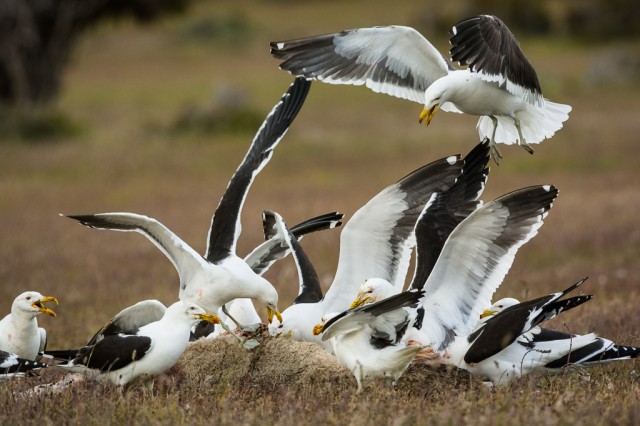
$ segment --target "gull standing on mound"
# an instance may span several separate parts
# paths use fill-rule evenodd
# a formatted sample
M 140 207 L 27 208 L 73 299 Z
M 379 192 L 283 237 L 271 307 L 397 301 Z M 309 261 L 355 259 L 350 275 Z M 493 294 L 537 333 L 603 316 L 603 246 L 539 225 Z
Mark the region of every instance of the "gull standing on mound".
M 219 319 L 215 314 L 207 313 L 200 307 L 190 302 L 178 301 L 168 307 L 160 319 L 133 330 L 123 331 L 113 334 L 104 334 L 104 328 L 94 338 L 96 342 L 78 350 L 75 358 L 59 367 L 82 373 L 100 380 L 108 380 L 117 385 L 126 385 L 134 381 L 145 381 L 156 377 L 171 368 L 187 347 L 193 326 L 202 320 L 218 323 Z M 108 324 L 114 324 L 113 320 Z
M 571 106 L 552 102 L 544 98 L 536 72 L 522 51 L 515 37 L 504 23 L 496 16 L 482 15 L 462 21 L 451 28 L 451 59 L 468 69 L 457 70 L 429 41 L 413 28 L 402 26 L 385 26 L 347 30 L 337 33 L 271 43 L 271 54 L 282 61 L 280 68 L 294 75 L 334 84 L 364 85 L 374 91 L 413 101 L 425 105 L 419 119 L 428 125 L 438 109 L 480 116 L 477 127 L 481 139 L 490 138 L 493 159 L 498 163 L 502 157 L 496 143 L 511 144 L 518 143 L 529 152 L 533 153 L 531 146 L 553 136 L 568 118 Z
M 206 252 L 203 257 L 160 222 L 152 218 L 132 213 L 108 213 L 78 216 L 68 216 L 84 225 L 94 228 L 121 231 L 133 231 L 143 234 L 167 256 L 178 272 L 180 280 L 179 300 L 194 302 L 211 312 L 217 312 L 225 303 L 237 298 L 251 298 L 266 307 L 269 323 L 274 315 L 280 319 L 280 314 L 277 308 L 278 296 L 276 289 L 265 279 L 255 273 L 245 261 L 236 255 L 236 245 L 241 232 L 241 211 L 249 189 L 255 177 L 269 161 L 275 148 L 290 126 L 303 104 L 311 83 L 298 77 L 267 117 L 258 131 L 245 157 L 230 181 L 213 217 L 208 236 Z
M 165 314 L 167 307 L 161 302 L 157 300 L 143 300 L 122 310 L 101 327 L 85 346 L 91 346 L 96 344 L 107 336 L 130 332 L 132 330 L 136 330 L 146 325 L 160 320 Z M 58 350 L 45 350 L 43 355 L 60 360 L 73 360 L 83 348 L 78 349 Z
M 276 261 L 285 257 L 292 252 L 296 263 L 305 262 L 302 256 L 306 257 L 301 248 L 299 241 L 307 234 L 323 230 L 331 229 L 341 226 L 344 214 L 337 212 L 333 212 L 314 217 L 298 224 L 289 229 L 279 214 L 266 210 L 263 214 L 263 228 L 266 241 L 254 249 L 245 259 L 253 271 L 261 275 Z M 260 319 L 250 299 L 245 298 L 233 299 L 225 305 L 230 317 L 243 324 L 253 324 L 260 323 Z M 196 339 L 204 336 L 215 337 L 225 331 L 231 331 L 237 328 L 236 324 L 228 318 L 224 312 L 220 312 L 221 324 L 214 327 L 209 323 L 200 324 L 193 333 Z M 319 282 L 317 282 L 317 288 L 320 292 L 320 296 L 317 300 L 322 298 Z M 306 299 L 299 295 L 296 301 Z M 248 326 L 245 331 L 251 331 Z
M 423 290 L 410 290 L 364 306 L 353 307 L 346 311 L 336 315 L 329 314 L 323 317 L 323 323 L 315 326 L 313 330 L 314 335 L 322 334 L 322 340 L 331 342 L 336 359 L 354 374 L 358 387 L 358 392 L 362 392 L 362 384 L 367 379 L 377 377 L 390 377 L 394 386 L 415 356 L 423 348 L 419 346 L 405 346 L 402 340 L 412 320 L 411 309 L 417 306 L 424 295 Z M 388 284 L 386 280 L 381 281 Z
M 54 302 L 58 304 L 57 298 L 50 296 L 46 296 L 34 291 L 28 291 L 19 295 L 12 304 L 11 313 L 4 317 L 0 322 L 0 350 L 12 353 L 19 357 L 33 361 L 46 347 L 46 333 L 45 329 L 38 326 L 36 317 L 42 313 L 55 317 L 56 313 L 43 304 L 47 302 Z

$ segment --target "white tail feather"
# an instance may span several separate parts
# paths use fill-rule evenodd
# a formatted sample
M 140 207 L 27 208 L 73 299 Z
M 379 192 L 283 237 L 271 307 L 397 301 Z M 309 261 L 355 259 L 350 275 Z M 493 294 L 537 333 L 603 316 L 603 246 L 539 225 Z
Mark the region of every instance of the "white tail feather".
M 563 123 L 568 119 L 568 115 L 571 110 L 571 106 L 552 102 L 545 99 L 544 107 L 540 107 L 527 103 L 525 109 L 517 112 L 516 115 L 520 121 L 522 134 L 527 143 L 534 144 L 542 142 L 544 139 L 552 137 L 557 131 L 563 127 Z M 512 144 L 518 143 L 519 139 L 518 131 L 512 118 L 505 116 L 497 116 L 498 124 L 495 136 L 495 143 Z M 486 116 L 482 116 L 477 123 L 477 128 L 479 132 L 480 141 L 486 137 L 491 137 L 493 132 L 493 123 L 490 117 Z

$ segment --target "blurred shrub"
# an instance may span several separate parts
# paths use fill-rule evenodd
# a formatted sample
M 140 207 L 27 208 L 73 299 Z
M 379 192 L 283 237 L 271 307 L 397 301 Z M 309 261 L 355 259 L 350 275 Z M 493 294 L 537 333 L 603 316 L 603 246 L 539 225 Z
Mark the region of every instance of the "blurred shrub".
M 57 110 L 45 108 L 37 108 L 35 109 L 15 109 L 4 111 L 0 116 L 0 133 L 2 137 L 0 140 L 5 141 L 10 140 L 29 143 L 39 143 L 72 139 L 84 134 L 86 130 L 85 127 L 73 120 L 65 114 Z
M 218 92 L 210 104 L 202 106 L 188 106 L 177 118 L 172 126 L 174 132 L 190 134 L 239 133 L 254 134 L 264 119 L 264 112 L 256 109 L 251 106 L 245 93 L 234 89 L 226 88 Z
M 57 96 L 60 86 L 61 76 L 76 41 L 87 28 L 107 18 L 123 16 L 132 16 L 139 21 L 149 21 L 165 13 L 184 9 L 190 0 L 0 0 L 0 104 L 11 105 L 27 108 L 49 102 Z
M 567 36 L 590 39 L 596 38 L 600 39 L 605 38 L 627 37 L 640 35 L 640 17 L 637 0 L 539 0 L 535 1 L 525 0 L 463 0 L 456 2 L 441 3 L 436 7 L 428 6 L 416 25 L 445 34 L 453 24 L 463 19 L 480 14 L 491 14 L 500 17 L 513 32 L 541 35 Z
M 234 45 L 248 41 L 250 34 L 250 24 L 248 18 L 239 12 L 226 16 L 210 16 L 204 17 L 194 20 L 189 20 L 182 28 L 178 30 L 178 37 L 180 41 L 211 42 L 220 42 Z

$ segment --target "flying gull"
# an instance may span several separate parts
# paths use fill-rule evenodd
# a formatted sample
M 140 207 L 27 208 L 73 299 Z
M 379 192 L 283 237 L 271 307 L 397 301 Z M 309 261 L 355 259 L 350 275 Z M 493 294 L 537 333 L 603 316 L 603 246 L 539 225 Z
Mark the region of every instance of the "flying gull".
M 364 85 L 374 91 L 413 101 L 425 105 L 419 119 L 428 125 L 439 108 L 448 111 L 480 116 L 477 126 L 480 139 L 489 138 L 495 163 L 502 157 L 496 143 L 513 144 L 517 142 L 529 152 L 533 153 L 531 146 L 553 136 L 568 118 L 571 107 L 549 101 L 543 97 L 536 71 L 522 51 L 517 40 L 504 23 L 496 16 L 483 15 L 461 21 L 450 29 L 451 59 L 468 68 L 458 70 L 424 37 L 414 29 L 406 26 L 385 26 L 347 30 L 337 33 L 271 43 L 271 54 L 281 61 L 280 68 L 294 75 L 334 84 Z
M 149 380 L 163 373 L 173 365 L 186 349 L 193 326 L 203 320 L 219 323 L 219 318 L 214 314 L 206 313 L 205 310 L 193 303 L 185 301 L 178 301 L 167 308 L 160 319 L 137 328 L 125 331 L 121 330 L 116 333 L 106 332 L 111 325 L 123 325 L 115 318 L 108 324 L 92 339 L 93 343 L 78 350 L 75 358 L 59 365 L 59 367 L 82 373 L 98 380 L 108 380 L 117 385 L 126 385 L 133 382 Z
M 132 213 L 107 213 L 69 217 L 78 221 L 82 224 L 94 228 L 121 231 L 133 231 L 143 234 L 167 256 L 177 270 L 180 280 L 179 299 L 186 301 L 191 301 L 211 312 L 217 312 L 225 303 L 237 298 L 253 298 L 260 306 L 266 306 L 268 321 L 272 320 L 273 316 L 281 317 L 277 308 L 278 294 L 274 287 L 265 279 L 254 272 L 244 260 L 236 255 L 236 245 L 241 232 L 241 211 L 249 189 L 255 177 L 269 161 L 275 148 L 290 126 L 303 104 L 311 83 L 298 77 L 269 114 L 258 131 L 245 157 L 230 181 L 213 217 L 208 235 L 206 252 L 203 257 L 156 219 Z
M 38 325 L 36 317 L 43 313 L 55 317 L 57 313 L 43 305 L 48 302 L 54 302 L 58 304 L 57 298 L 50 296 L 46 296 L 34 291 L 27 291 L 16 297 L 11 306 L 11 313 L 4 317 L 0 322 L 0 350 L 14 354 L 21 358 L 33 361 L 46 347 L 46 329 L 38 327 Z

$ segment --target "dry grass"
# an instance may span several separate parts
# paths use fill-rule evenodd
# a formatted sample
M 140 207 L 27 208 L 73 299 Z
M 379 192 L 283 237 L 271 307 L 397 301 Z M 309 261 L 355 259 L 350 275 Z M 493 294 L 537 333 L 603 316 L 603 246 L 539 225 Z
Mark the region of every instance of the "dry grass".
M 413 24 L 427 10 L 424 4 L 352 2 L 347 7 L 341 2 L 249 2 L 246 6 L 227 1 L 200 5 L 188 16 L 166 21 L 154 27 L 136 28 L 126 23 L 102 27 L 79 45 L 57 108 L 87 129 L 74 139 L 31 145 L 15 140 L 0 145 L 0 312 L 6 313 L 15 295 L 29 288 L 60 298 L 59 318 L 42 318 L 53 349 L 81 344 L 118 309 L 150 296 L 171 304 L 177 293 L 177 275 L 166 258 L 141 236 L 90 230 L 58 217 L 58 213 L 133 211 L 157 217 L 201 252 L 212 212 L 249 143 L 254 129 L 245 134 L 183 135 L 170 132 L 172 124 L 190 105 L 208 105 L 218 89 L 231 88 L 245 92 L 253 108 L 266 113 L 291 81 L 267 54 L 267 41 L 360 26 L 393 23 Z M 492 169 L 485 200 L 529 184 L 554 183 L 561 193 L 540 234 L 522 250 L 497 296 L 531 297 L 557 290 L 588 274 L 592 277 L 582 290 L 597 296 L 590 303 L 559 318 L 553 326 L 580 333 L 592 331 L 627 344 L 640 344 L 636 312 L 640 299 L 640 231 L 637 220 L 640 204 L 639 81 L 622 81 L 606 86 L 591 85 L 585 75 L 608 50 L 624 47 L 637 52 L 638 40 L 591 47 L 568 41 L 521 40 L 538 71 L 547 97 L 575 106 L 570 119 L 556 137 L 537 147 L 533 157 L 516 147 L 506 147 L 504 164 Z M 449 372 L 434 380 L 409 380 L 394 393 L 384 383 L 369 388 L 364 396 L 354 396 L 355 385 L 344 371 L 326 382 L 304 386 L 314 369 L 292 373 L 300 386 L 286 387 L 273 369 L 289 365 L 276 355 L 263 359 L 260 370 L 273 375 L 273 388 L 256 376 L 238 386 L 211 379 L 187 380 L 180 370 L 157 384 L 153 396 L 136 389 L 123 393 L 112 387 L 84 384 L 52 397 L 17 398 L 14 393 L 59 376 L 58 371 L 0 387 L 0 424 L 45 423 L 277 423 L 359 424 L 462 423 L 490 424 L 638 423 L 640 404 L 636 362 L 555 377 L 530 377 L 502 390 L 486 391 L 464 375 Z M 245 253 L 260 240 L 260 212 L 267 208 L 280 212 L 290 224 L 336 208 L 349 216 L 380 189 L 423 164 L 454 153 L 466 153 L 477 140 L 474 118 L 439 114 L 428 130 L 416 124 L 419 106 L 356 88 L 315 85 L 301 114 L 252 188 L 244 212 L 240 253 Z M 236 14 L 246 21 L 250 35 L 240 44 L 181 39 L 184 28 L 204 16 L 220 19 Z M 306 238 L 304 244 L 327 285 L 335 268 L 338 233 L 334 231 Z M 275 266 L 266 276 L 279 288 L 283 308 L 294 299 L 297 282 L 290 260 Z M 219 369 L 250 355 L 230 349 L 212 360 Z M 446 40 L 435 41 L 444 52 Z

